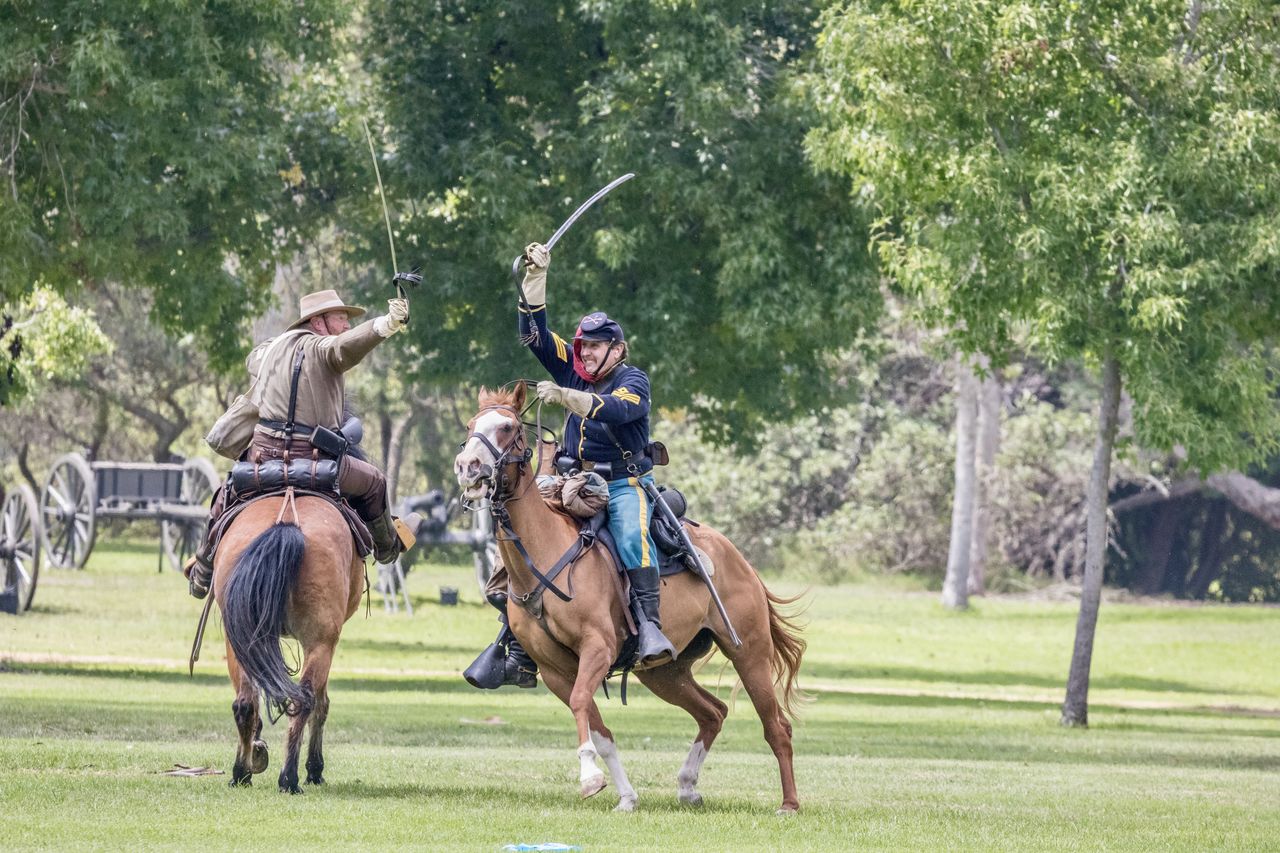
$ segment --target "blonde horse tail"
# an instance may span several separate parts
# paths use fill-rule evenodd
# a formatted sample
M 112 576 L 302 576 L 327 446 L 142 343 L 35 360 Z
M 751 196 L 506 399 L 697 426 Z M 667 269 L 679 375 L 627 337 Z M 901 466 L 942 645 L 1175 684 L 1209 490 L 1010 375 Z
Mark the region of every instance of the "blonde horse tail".
M 801 599 L 803 594 L 788 598 L 776 595 L 765 586 L 769 618 L 769 626 L 773 649 L 772 671 L 775 685 L 779 688 L 781 705 L 790 718 L 795 719 L 800 705 L 810 699 L 799 687 L 797 680 L 798 673 L 807 644 L 800 636 L 801 629 L 797 621 L 800 612 L 784 613 L 777 608 L 795 605 Z

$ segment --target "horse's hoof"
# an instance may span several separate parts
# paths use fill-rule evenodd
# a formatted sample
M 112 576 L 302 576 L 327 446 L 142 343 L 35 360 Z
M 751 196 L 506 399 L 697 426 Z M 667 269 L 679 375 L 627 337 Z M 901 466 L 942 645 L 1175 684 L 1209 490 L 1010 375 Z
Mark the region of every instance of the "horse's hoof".
M 694 791 L 687 793 L 682 793 L 678 795 L 678 799 L 681 804 L 693 807 L 703 807 L 703 799 L 700 793 Z
M 306 780 L 306 784 L 311 785 L 322 785 L 326 784 L 324 779 L 320 776 L 308 776 Z
M 294 795 L 299 795 L 304 793 L 303 789 L 296 784 L 289 785 L 280 785 L 279 789 L 281 793 L 288 793 Z
M 636 805 L 636 800 L 634 797 L 620 800 L 614 809 L 615 812 L 630 813 L 635 811 Z
M 228 783 L 229 787 L 233 788 L 242 787 L 248 787 L 252 786 L 252 775 L 247 775 L 242 778 L 237 778 L 233 777 Z
M 777 816 L 790 816 L 798 813 L 798 806 L 783 806 L 776 811 Z
M 255 740 L 252 746 L 250 766 L 250 772 L 254 774 L 258 774 L 262 773 L 267 769 L 269 762 L 268 749 L 266 743 L 262 740 Z
M 606 787 L 606 780 L 602 773 L 596 776 L 593 776 L 582 782 L 580 790 L 581 798 L 586 799 L 598 793 Z

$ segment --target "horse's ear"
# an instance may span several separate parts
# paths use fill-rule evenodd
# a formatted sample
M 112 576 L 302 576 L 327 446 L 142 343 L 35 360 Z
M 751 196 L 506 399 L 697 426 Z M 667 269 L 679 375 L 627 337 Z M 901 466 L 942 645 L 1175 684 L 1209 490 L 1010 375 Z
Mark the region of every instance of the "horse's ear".
M 513 407 L 518 411 L 523 410 L 526 398 L 526 385 L 524 381 L 517 381 L 514 386 L 513 391 Z

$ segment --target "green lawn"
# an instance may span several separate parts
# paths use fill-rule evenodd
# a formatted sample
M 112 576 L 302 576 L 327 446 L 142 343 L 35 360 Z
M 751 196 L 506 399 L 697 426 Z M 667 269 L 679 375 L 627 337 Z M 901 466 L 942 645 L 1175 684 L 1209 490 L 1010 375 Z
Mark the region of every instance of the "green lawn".
M 591 850 L 635 848 L 694 850 L 799 849 L 1258 849 L 1276 846 L 1280 833 L 1280 609 L 1255 607 L 1105 604 L 1096 644 L 1089 730 L 1064 730 L 1056 724 L 1075 620 L 1075 604 L 990 598 L 963 615 L 942 612 L 933 594 L 864 586 L 814 589 L 808 597 L 808 653 L 801 677 L 815 695 L 795 730 L 801 814 L 779 819 L 777 770 L 750 704 L 741 696 L 703 770 L 701 811 L 677 806 L 674 779 L 694 732 L 693 722 L 632 683 L 629 707 L 600 698 L 641 801 L 636 814 L 615 814 L 613 788 L 586 802 L 577 799 L 576 736 L 568 711 L 545 690 L 476 692 L 456 675 L 492 637 L 497 626 L 464 567 L 422 566 L 409 576 L 417 613 L 386 614 L 377 596 L 349 622 L 337 657 L 326 745 L 328 785 L 291 798 L 275 791 L 284 727 L 266 730 L 273 765 L 252 789 L 228 789 L 225 776 L 177 778 L 159 774 L 176 763 L 231 768 L 234 730 L 219 627 L 212 619 L 194 679 L 185 670 L 198 606 L 177 574 L 157 574 L 154 551 L 101 542 L 85 572 L 44 570 L 30 614 L 0 618 L 0 824 L 0 848 L 404 847 L 497 850 L 506 843 L 559 841 Z M 714 658 L 701 676 L 728 698 L 733 676 Z M 440 584 L 459 586 L 462 605 L 444 608 L 434 601 Z M 773 583 L 781 593 L 801 591 L 795 584 Z

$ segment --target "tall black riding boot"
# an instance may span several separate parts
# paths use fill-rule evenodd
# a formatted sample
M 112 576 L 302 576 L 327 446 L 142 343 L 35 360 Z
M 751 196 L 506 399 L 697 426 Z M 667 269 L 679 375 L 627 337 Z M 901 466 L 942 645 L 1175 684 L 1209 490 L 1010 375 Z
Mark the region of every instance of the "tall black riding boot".
M 653 662 L 669 654 L 671 660 L 676 660 L 677 651 L 662 632 L 659 611 L 659 592 L 660 580 L 658 567 L 631 568 L 628 572 L 636 605 L 634 609 L 639 636 L 637 659 L 641 662 Z
M 366 522 L 373 540 L 374 552 L 374 557 L 377 563 L 389 563 L 395 560 L 403 551 L 403 543 L 397 532 L 392 514 L 389 509 L 382 515 Z

